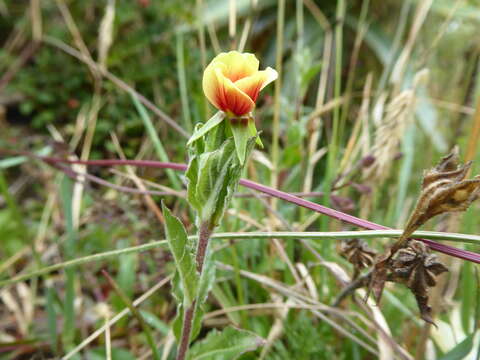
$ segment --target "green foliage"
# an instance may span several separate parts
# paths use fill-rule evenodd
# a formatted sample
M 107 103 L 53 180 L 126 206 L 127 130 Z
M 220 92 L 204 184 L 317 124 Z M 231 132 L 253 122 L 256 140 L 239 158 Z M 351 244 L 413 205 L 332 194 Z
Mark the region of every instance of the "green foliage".
M 193 134 L 190 138 L 187 143 L 187 147 L 191 145 L 196 141 L 203 137 L 210 131 L 221 123 L 225 118 L 225 113 L 221 111 L 219 111 L 212 116 L 205 124 L 201 125 L 201 124 L 197 125 L 197 126 Z
M 111 356 L 112 354 L 112 359 L 119 360 L 133 360 L 137 359 L 137 357 L 129 351 L 126 350 L 121 348 L 117 348 L 112 348 Z M 104 347 L 103 348 L 99 348 L 88 350 L 87 355 L 88 359 L 93 360 L 102 360 L 106 359 L 106 351 Z
M 232 360 L 236 359 L 244 353 L 250 351 L 254 350 L 263 344 L 264 340 L 252 333 L 247 331 L 234 328 L 229 326 L 221 331 L 213 330 L 208 334 L 206 338 L 196 343 L 191 349 L 186 358 L 190 360 Z
M 194 243 L 188 239 L 186 232 L 180 220 L 171 214 L 170 210 L 162 203 L 162 208 L 165 219 L 165 231 L 168 244 L 175 261 L 178 277 L 174 278 L 179 282 L 173 286 L 180 289 L 184 299 L 178 299 L 179 301 L 183 301 L 184 306 L 187 307 L 191 306 L 197 295 L 199 276 L 196 267 L 194 256 Z
M 261 0 L 252 9 L 250 0 L 236 0 L 236 35 L 231 37 L 229 1 L 219 0 L 186 1 L 116 1 L 113 41 L 107 60 L 107 69 L 142 94 L 181 125 L 198 129 L 187 150 L 184 140 L 109 80 L 103 78 L 100 93 L 101 101 L 90 158 L 117 158 L 110 134 L 117 135 L 126 157 L 181 162 L 193 157 L 188 175 L 188 200 L 205 214 L 214 216 L 218 231 L 231 232 L 228 240 L 214 240 L 201 277 L 184 285 L 176 262 L 161 243 L 152 246 L 153 240 L 166 238 L 156 218 L 144 204 L 144 196 L 86 183 L 82 200 L 78 233 L 73 234 L 71 209 L 63 208 L 58 196 L 61 191 L 56 171 L 38 161 L 19 156 L 0 159 L 6 182 L 0 198 L 0 279 L 15 279 L 15 286 L 6 286 L 24 311 L 24 301 L 18 289 L 31 288 L 33 313 L 27 333 L 17 331 L 17 321 L 8 307 L 4 306 L 8 335 L 19 341 L 7 358 L 25 352 L 23 358 L 50 357 L 34 346 L 21 343 L 35 338 L 52 345 L 47 351 L 60 358 L 103 324 L 103 319 L 91 320 L 95 303 L 106 300 L 115 314 L 124 306 L 97 274 L 106 267 L 131 299 L 139 297 L 177 266 L 173 289 L 166 285 L 139 305 L 146 321 L 153 327 L 155 340 L 162 344 L 172 322 L 177 337 L 182 323 L 184 287 L 194 287 L 198 300 L 191 340 L 199 336 L 198 348 L 214 347 L 218 331 L 208 334 L 210 323 L 201 330 L 202 317 L 209 311 L 272 301 L 272 290 L 260 282 L 245 278 L 245 271 L 266 276 L 298 292 L 290 268 L 271 243 L 259 238 L 237 239 L 238 232 L 293 229 L 330 231 L 339 229 L 336 221 L 316 221 L 312 214 L 287 203 L 253 198 L 248 192 L 230 202 L 239 172 L 246 136 L 225 142 L 233 134 L 219 112 L 206 122 L 208 111 L 201 84 L 203 60 L 209 61 L 216 53 L 216 41 L 222 51 L 241 45 L 258 56 L 262 66 L 276 66 L 278 0 Z M 273 86 L 264 90 L 254 113 L 265 145 L 249 165 L 243 176 L 267 185 L 276 179 L 278 187 L 289 192 L 303 191 L 311 166 L 311 192 L 328 191 L 335 179 L 334 194 L 352 201 L 352 214 L 400 229 L 418 191 L 420 174 L 438 159 L 440 152 L 458 142 L 464 155 L 471 131 L 479 86 L 477 37 L 480 1 L 434 1 L 410 49 L 405 74 L 396 85 L 391 76 L 400 54 L 405 50 L 421 1 L 347 1 L 344 17 L 335 14 L 339 1 L 287 1 L 281 73 L 279 164 L 272 164 L 271 144 L 274 107 Z M 0 148 L 19 150 L 49 150 L 54 129 L 69 143 L 93 108 L 94 79 L 85 64 L 45 42 L 16 72 L 0 97 Z M 281 335 L 267 353 L 265 359 L 374 358 L 360 345 L 341 336 L 308 311 L 290 310 Z M 363 157 L 371 151 L 379 124 L 395 94 L 394 88 L 408 88 L 416 72 L 424 67 L 430 71 L 429 81 L 416 94 L 415 115 L 402 136 L 384 183 L 365 183 Z M 15 66 L 31 40 L 31 1 L 0 0 L 0 78 Z M 479 311 L 477 266 L 462 263 L 458 283 L 449 283 L 449 300 L 439 316 L 453 328 L 472 335 Z M 185 245 L 176 249 L 177 255 L 188 254 L 190 268 L 194 268 L 195 242 L 185 236 L 194 232 L 193 213 L 180 192 L 173 194 L 163 186 L 184 190 L 183 173 L 154 169 L 137 169 L 137 176 L 160 185 L 169 203 L 186 225 L 174 220 L 174 239 Z M 412 355 L 422 346 L 414 335 L 422 331 L 414 299 L 400 286 L 393 287 L 379 308 L 388 322 L 393 338 Z M 321 267 L 312 252 L 290 238 L 278 238 L 292 264 L 306 264 L 322 304 L 330 304 L 342 289 L 333 275 Z M 94 61 L 98 59 L 99 26 L 107 1 L 69 1 L 65 2 Z M 113 359 L 134 359 L 145 355 L 145 333 L 131 317 L 125 317 L 111 327 Z M 275 318 L 270 311 L 232 311 L 208 321 L 229 322 L 267 338 Z M 77 47 L 54 1 L 41 1 L 43 34 Z M 332 239 L 318 238 L 308 242 L 323 257 L 350 272 L 350 266 L 336 254 Z M 478 203 L 450 231 L 478 234 Z M 90 166 L 89 172 L 122 186 L 135 187 L 125 176 Z M 105 359 L 104 334 L 81 351 L 86 358 Z M 376 332 L 355 315 L 370 316 L 361 308 L 346 300 L 345 305 L 355 323 L 374 337 Z M 442 354 L 448 358 L 462 358 L 471 346 L 471 335 Z M 342 208 L 326 196 L 312 194 L 311 201 Z M 460 305 L 462 324 L 453 324 L 451 304 Z M 216 278 L 214 259 L 233 267 Z M 427 230 L 449 228 L 454 223 L 441 218 Z M 466 248 L 478 252 L 478 241 L 463 239 Z M 328 162 L 322 151 L 329 146 L 337 154 Z M 339 326 L 361 337 L 350 325 L 340 319 Z M 344 34 L 328 46 L 328 36 L 340 31 Z M 368 94 L 364 92 L 368 74 L 372 74 L 372 86 Z M 260 351 L 240 356 L 244 360 L 257 359 Z M 63 199 L 71 202 L 71 189 L 63 188 Z M 42 253 L 34 254 L 29 250 L 34 241 Z M 73 150 L 79 155 L 84 133 Z M 227 172 L 219 164 L 225 160 L 231 165 Z M 53 205 L 47 209 L 46 199 L 53 194 Z M 324 110 L 319 118 L 311 117 L 314 110 Z M 333 147 L 333 126 L 339 126 Z M 365 20 L 359 14 L 369 4 Z M 73 266 L 64 263 L 69 259 L 80 261 Z M 221 216 L 228 207 L 232 209 L 230 216 Z M 380 242 L 374 239 L 371 244 L 380 250 Z M 364 339 L 377 350 L 378 343 Z M 152 195 L 153 202 L 159 203 L 160 197 Z M 350 155 L 346 145 L 353 141 Z M 55 150 L 49 155 L 64 156 Z M 202 35 L 206 50 L 201 48 Z
M 274 349 L 271 355 L 266 358 L 270 360 L 277 360 L 293 358 L 299 360 L 313 360 L 318 359 L 320 353 L 324 358 L 329 359 L 342 359 L 341 355 L 332 347 L 328 345 L 331 335 L 329 331 L 323 324 L 313 323 L 310 317 L 303 311 L 296 313 L 291 313 L 284 322 L 285 340 L 277 340 L 274 344 Z
M 218 149 L 193 156 L 190 160 L 189 167 L 186 174 L 188 181 L 188 201 L 197 211 L 199 218 L 199 222 L 208 221 L 215 226 L 219 224 L 234 192 L 237 186 L 243 167 L 239 161 L 235 147 L 235 142 L 232 138 L 228 138 Z M 245 152 L 250 152 L 254 144 L 255 138 L 251 138 Z
M 473 339 L 475 334 L 470 334 L 472 335 L 467 336 L 464 340 L 459 343 L 452 349 L 447 353 L 438 359 L 441 360 L 460 360 L 465 359 L 465 357 L 469 354 L 472 349 L 473 345 Z

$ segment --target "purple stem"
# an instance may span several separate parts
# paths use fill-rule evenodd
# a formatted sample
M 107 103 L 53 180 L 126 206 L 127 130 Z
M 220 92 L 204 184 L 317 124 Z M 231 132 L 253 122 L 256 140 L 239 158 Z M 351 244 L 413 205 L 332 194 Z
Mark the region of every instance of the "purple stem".
M 241 179 L 240 184 L 246 187 L 295 204 L 341 221 L 367 229 L 374 230 L 387 230 L 391 228 L 358 218 L 354 216 L 329 208 L 295 196 L 246 179 Z M 183 171 L 187 170 L 187 165 L 183 164 L 145 160 L 89 160 L 85 161 L 79 160 L 70 160 L 61 158 L 47 157 L 33 156 L 48 163 L 66 163 L 103 166 L 126 165 L 130 165 L 140 167 L 166 168 Z M 476 263 L 480 263 L 480 254 L 466 250 L 457 248 L 426 239 L 417 239 L 427 244 L 432 249 L 448 255 L 452 256 Z

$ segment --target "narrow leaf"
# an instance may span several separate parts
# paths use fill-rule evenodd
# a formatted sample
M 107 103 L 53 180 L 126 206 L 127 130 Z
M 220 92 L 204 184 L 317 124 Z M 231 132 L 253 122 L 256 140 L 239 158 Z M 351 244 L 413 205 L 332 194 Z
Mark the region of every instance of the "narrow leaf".
M 135 106 L 137 111 L 141 118 L 154 147 L 156 153 L 159 158 L 162 162 L 169 162 L 168 155 L 147 112 L 145 108 L 140 102 L 135 94 L 131 93 L 131 98 Z M 178 177 L 173 170 L 169 169 L 166 172 L 169 179 L 175 189 L 178 190 L 182 188 L 182 186 Z
M 179 219 L 172 215 L 169 209 L 162 203 L 162 208 L 165 219 L 165 227 L 166 237 L 171 251 L 173 255 L 180 280 L 180 284 L 183 291 L 185 305 L 190 306 L 195 298 L 197 290 L 197 286 L 199 278 L 196 268 L 194 257 L 192 253 L 192 245 L 189 241 L 183 225 Z
M 468 354 L 469 354 L 473 346 L 473 340 L 474 334 L 470 334 L 470 335 L 466 337 L 463 341 L 459 343 L 452 349 L 442 357 L 441 356 L 440 360 L 460 360 L 465 359 Z
M 234 360 L 246 352 L 255 350 L 259 347 L 264 345 L 265 341 L 264 339 L 250 332 L 229 326 L 224 329 L 220 332 L 216 330 L 212 330 L 205 339 L 195 344 L 191 349 L 188 355 L 188 360 Z
M 249 130 L 250 134 L 251 137 L 255 137 L 257 145 L 259 145 L 263 150 L 264 146 L 259 136 L 261 132 L 257 131 L 254 119 L 252 117 L 248 123 Z
M 218 125 L 223 121 L 225 117 L 225 113 L 221 111 L 219 111 L 214 115 L 202 126 L 197 128 L 194 133 L 190 138 L 187 144 L 187 146 L 191 145 L 194 142 L 202 137 L 209 131 Z

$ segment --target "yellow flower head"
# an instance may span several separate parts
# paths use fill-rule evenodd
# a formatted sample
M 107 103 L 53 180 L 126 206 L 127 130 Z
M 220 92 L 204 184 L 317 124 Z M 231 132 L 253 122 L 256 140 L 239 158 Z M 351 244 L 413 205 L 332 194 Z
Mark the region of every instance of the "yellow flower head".
M 277 79 L 278 75 L 274 69 L 267 67 L 265 70 L 259 71 L 259 62 L 254 54 L 231 51 L 227 53 L 222 53 L 215 57 L 207 67 L 204 72 L 203 79 L 203 91 L 210 102 L 217 108 L 225 112 L 238 116 L 245 115 L 253 110 L 259 93 L 263 88 L 273 81 Z

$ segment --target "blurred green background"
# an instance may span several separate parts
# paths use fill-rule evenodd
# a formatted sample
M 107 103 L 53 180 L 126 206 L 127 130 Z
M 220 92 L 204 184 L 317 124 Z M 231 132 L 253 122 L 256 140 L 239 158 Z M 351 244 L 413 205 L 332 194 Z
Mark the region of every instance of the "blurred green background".
M 280 80 L 263 91 L 254 114 L 266 148 L 256 150 L 245 177 L 290 192 L 303 192 L 311 200 L 393 228 L 402 228 L 417 198 L 423 170 L 430 168 L 455 145 L 459 145 L 462 160 L 475 160 L 472 173 L 479 173 L 480 17 L 480 1 L 446 0 L 341 0 L 335 1 L 295 0 L 172 0 L 30 1 L 0 0 L 0 149 L 37 152 L 59 156 L 72 154 L 85 159 L 120 158 L 186 162 L 186 137 L 166 122 L 172 121 L 188 135 L 196 123 L 205 121 L 215 113 L 204 97 L 201 86 L 203 69 L 218 52 L 238 49 L 257 54 L 262 68 L 270 66 L 280 72 Z M 56 170 L 40 162 L 1 153 L 0 166 L 0 275 L 7 278 L 60 262 L 163 238 L 162 226 L 144 197 L 93 184 L 80 189 Z M 109 258 L 0 289 L 0 359 L 56 358 L 69 352 L 104 322 L 98 303 L 106 303 L 114 314 L 125 307 L 98 272 L 107 268 L 133 301 L 171 272 L 173 264 L 164 248 Z M 409 353 L 402 358 L 451 359 L 478 358 L 478 266 L 450 258 L 442 258 L 450 269 L 432 295 L 438 329 L 421 323 L 413 296 L 400 285 L 390 287 L 381 308 L 395 342 Z M 373 317 L 360 304 L 350 301 L 343 306 L 354 314 L 350 322 L 336 319 L 353 340 L 308 310 L 270 309 L 233 312 L 205 321 L 204 330 L 232 323 L 270 340 L 266 348 L 241 359 L 388 359 L 377 329 L 358 320 L 359 316 Z M 289 287 L 297 286 L 295 276 L 273 243 L 255 240 L 218 248 L 217 259 L 234 267 L 235 272 L 221 271 L 209 303 L 210 310 L 249 304 L 289 301 L 262 284 L 241 276 L 240 269 L 270 277 Z M 275 212 L 248 192 L 236 199 L 220 231 L 307 230 L 311 231 L 346 230 L 351 227 L 281 202 L 271 204 Z M 314 284 L 316 301 L 330 306 L 342 287 L 311 253 L 294 241 L 284 241 L 283 249 L 294 266 L 304 266 Z M 163 197 L 191 231 L 194 227 L 192 214 L 180 192 L 184 187 L 184 177 L 153 169 L 138 169 L 136 175 L 149 182 L 146 188 L 169 192 L 170 196 L 151 196 L 157 205 Z M 149 358 L 145 336 L 135 319 L 129 316 L 112 327 L 114 359 Z M 167 359 L 168 324 L 176 312 L 168 283 L 141 306 Z M 479 234 L 478 203 L 463 215 L 438 217 L 424 229 Z M 89 172 L 118 185 L 137 187 L 130 170 L 90 167 Z M 313 245 L 324 259 L 351 274 L 351 266 L 336 253 L 338 241 L 319 241 Z M 140 115 L 128 91 L 133 88 L 151 102 L 144 102 L 158 138 L 148 131 L 148 121 Z M 105 359 L 103 335 L 81 350 L 85 359 Z M 387 242 L 375 240 L 369 243 L 378 250 Z M 478 252 L 479 246 L 454 244 Z M 66 210 L 73 201 L 74 214 Z

